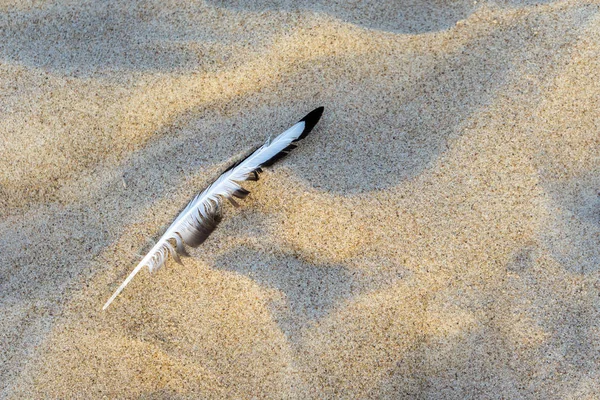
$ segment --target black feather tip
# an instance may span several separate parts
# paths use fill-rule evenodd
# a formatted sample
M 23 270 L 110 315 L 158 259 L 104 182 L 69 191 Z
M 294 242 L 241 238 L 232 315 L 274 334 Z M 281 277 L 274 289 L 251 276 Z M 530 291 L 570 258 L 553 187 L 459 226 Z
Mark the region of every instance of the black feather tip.
M 303 118 L 298 122 L 305 122 L 305 127 L 303 132 L 294 142 L 301 140 L 308 135 L 319 121 L 325 108 L 321 106 L 312 111 Z

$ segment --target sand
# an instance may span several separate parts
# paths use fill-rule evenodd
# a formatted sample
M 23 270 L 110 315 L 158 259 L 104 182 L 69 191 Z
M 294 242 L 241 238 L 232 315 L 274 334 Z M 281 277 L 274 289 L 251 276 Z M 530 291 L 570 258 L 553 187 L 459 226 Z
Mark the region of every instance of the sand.
M 335 398 L 388 399 L 540 398 L 593 399 L 600 393 L 600 5 L 584 1 L 283 1 L 46 1 L 3 0 L 0 11 L 0 399 L 130 398 L 159 399 L 237 398 L 312 399 Z M 226 205 L 223 225 L 180 266 L 172 262 L 152 276 L 144 269 L 105 313 L 102 305 L 184 205 L 234 157 L 290 125 L 321 104 L 326 110 L 317 128 L 291 155 L 263 173 L 261 180 L 244 185 L 252 192 L 239 209 Z

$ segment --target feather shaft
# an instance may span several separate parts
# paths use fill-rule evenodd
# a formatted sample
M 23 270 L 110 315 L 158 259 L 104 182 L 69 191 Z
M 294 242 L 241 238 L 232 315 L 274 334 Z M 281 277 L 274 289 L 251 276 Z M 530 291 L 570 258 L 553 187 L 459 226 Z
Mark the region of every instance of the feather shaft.
M 156 244 L 150 251 L 134 269 L 130 274 L 109 299 L 103 307 L 104 311 L 112 302 L 123 290 L 129 283 L 133 278 L 148 262 L 154 255 L 156 251 L 162 247 L 162 240 L 159 240 Z

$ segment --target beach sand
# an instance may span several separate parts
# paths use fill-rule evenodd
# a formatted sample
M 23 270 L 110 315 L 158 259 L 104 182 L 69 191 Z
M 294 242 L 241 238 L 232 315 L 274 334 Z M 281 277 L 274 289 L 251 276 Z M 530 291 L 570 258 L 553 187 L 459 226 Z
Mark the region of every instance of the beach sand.
M 46 1 L 3 0 L 0 11 L 0 399 L 132 398 L 138 399 L 259 398 L 464 399 L 537 398 L 592 399 L 600 394 L 600 5 L 584 1 L 283 1 Z M 320 123 L 294 152 L 245 186 L 252 194 L 237 208 L 226 205 L 222 226 L 180 266 L 172 262 L 152 275 L 144 269 L 104 313 L 103 304 L 187 202 L 236 156 L 287 128 L 317 106 L 326 107 Z

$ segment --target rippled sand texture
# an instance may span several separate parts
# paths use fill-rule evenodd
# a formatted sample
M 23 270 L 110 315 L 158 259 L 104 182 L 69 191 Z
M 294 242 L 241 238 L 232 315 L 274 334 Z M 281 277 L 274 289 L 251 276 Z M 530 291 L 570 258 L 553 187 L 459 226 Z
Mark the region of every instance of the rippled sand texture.
M 4 0 L 0 9 L 0 398 L 191 398 L 397 398 L 448 399 L 481 398 L 598 398 L 600 387 L 600 6 L 582 1 L 372 1 L 347 2 L 197 1 L 62 1 L 41 3 Z M 236 155 L 284 129 L 320 104 L 327 109 L 318 127 L 290 156 L 264 173 L 261 181 L 245 185 L 252 193 L 239 209 L 228 206 L 222 227 L 181 266 L 171 263 L 154 275 L 142 272 L 105 313 L 100 308 L 185 203 Z

